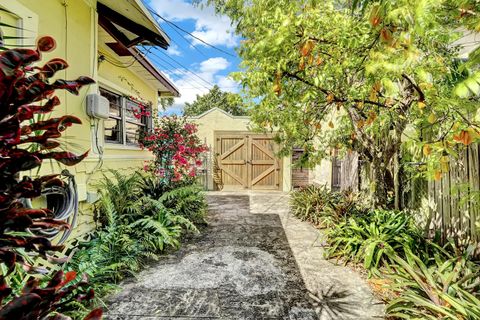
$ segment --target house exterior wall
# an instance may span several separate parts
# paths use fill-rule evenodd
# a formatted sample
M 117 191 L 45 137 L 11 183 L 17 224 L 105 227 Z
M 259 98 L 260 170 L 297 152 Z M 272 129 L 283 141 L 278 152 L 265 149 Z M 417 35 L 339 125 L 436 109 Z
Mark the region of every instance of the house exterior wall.
M 90 150 L 89 156 L 75 167 L 65 167 L 61 165 L 44 163 L 39 174 L 58 173 L 65 168 L 75 175 L 80 202 L 79 209 L 79 220 L 70 239 L 90 231 L 94 227 L 92 203 L 87 203 L 87 194 L 92 199 L 96 199 L 97 186 L 104 174 L 108 174 L 109 169 L 121 170 L 122 173 L 128 174 L 142 168 L 144 161 L 153 158 L 150 153 L 137 147 L 105 144 L 103 134 L 103 120 L 91 120 L 86 113 L 86 96 L 90 93 L 98 93 L 101 86 L 124 95 L 131 95 L 152 102 L 155 107 L 157 100 L 157 90 L 132 71 L 111 65 L 106 62 L 98 63 L 98 16 L 96 12 L 96 0 L 15 0 L 13 5 L 6 4 L 7 9 L 24 16 L 31 31 L 25 31 L 25 37 L 49 35 L 55 38 L 57 46 L 54 51 L 43 55 L 42 63 L 56 57 L 65 59 L 69 64 L 69 68 L 58 73 L 58 78 L 74 79 L 80 76 L 90 76 L 97 83 L 83 88 L 78 96 L 62 91 L 56 92 L 62 103 L 56 109 L 53 116 L 68 114 L 74 115 L 82 120 L 82 124 L 70 127 L 61 138 L 68 150 L 78 154 Z M 96 148 L 96 140 L 103 148 L 103 157 Z M 35 39 L 30 39 L 28 44 L 34 43 Z M 37 171 L 29 174 L 35 175 Z M 28 18 L 29 14 L 34 19 Z
M 311 170 L 311 177 L 310 181 L 312 184 L 323 185 L 330 189 L 332 184 L 332 163 L 331 161 L 327 159 L 323 159 L 321 162 L 312 169 Z
M 197 117 L 190 117 L 189 120 L 198 125 L 198 132 L 197 134 L 201 140 L 205 142 L 209 148 L 211 154 L 213 157 L 215 142 L 215 131 L 234 131 L 243 132 L 250 131 L 250 118 L 247 116 L 232 116 L 225 112 L 217 108 L 215 108 Z M 282 191 L 287 192 L 291 190 L 291 161 L 290 157 L 286 157 L 281 160 L 282 162 L 283 173 L 282 180 Z M 212 174 L 212 160 L 211 156 L 207 164 L 207 186 L 209 190 L 214 190 L 214 184 Z

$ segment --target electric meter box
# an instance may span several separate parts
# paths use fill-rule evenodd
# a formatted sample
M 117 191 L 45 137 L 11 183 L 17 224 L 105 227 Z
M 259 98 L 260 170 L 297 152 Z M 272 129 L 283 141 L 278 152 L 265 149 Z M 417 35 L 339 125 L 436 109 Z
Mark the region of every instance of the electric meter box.
M 99 119 L 108 119 L 109 117 L 109 100 L 106 98 L 97 93 L 93 93 L 95 94 L 88 94 L 87 97 L 86 101 L 87 109 L 86 107 L 87 114 L 91 117 Z

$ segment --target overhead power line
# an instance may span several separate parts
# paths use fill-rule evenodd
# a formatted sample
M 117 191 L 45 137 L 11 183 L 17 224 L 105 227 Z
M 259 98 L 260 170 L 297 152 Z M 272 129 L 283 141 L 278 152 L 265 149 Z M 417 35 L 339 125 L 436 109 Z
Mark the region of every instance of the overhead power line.
M 213 45 L 194 35 L 188 31 L 169 20 L 163 17 L 150 7 L 148 7 L 148 9 L 151 13 L 171 26 L 187 34 L 193 38 L 199 41 L 207 46 L 212 48 L 227 55 L 232 57 L 236 57 L 236 56 L 218 47 Z
M 176 66 L 161 57 L 153 52 L 150 52 L 150 56 L 151 55 L 156 58 L 155 62 L 162 66 L 164 68 L 165 68 L 165 64 L 164 66 L 160 61 L 161 61 L 166 64 L 175 69 L 180 71 L 183 74 L 191 77 L 191 81 L 193 81 L 197 84 L 206 89 L 209 90 L 214 86 L 208 82 L 206 83 L 211 87 L 207 87 L 207 86 L 199 82 L 189 74 L 187 73 L 190 73 L 198 78 L 203 80 L 202 78 L 192 71 L 188 69 L 185 68 L 185 71 L 176 67 Z M 145 49 L 143 46 L 141 48 Z
M 184 70 L 197 78 L 202 81 L 207 85 L 213 88 L 213 84 L 206 80 L 190 69 L 174 59 L 167 55 L 166 54 L 167 57 L 183 69 L 178 69 L 179 70 L 185 69 Z M 174 68 L 178 68 L 175 66 L 171 63 L 158 55 L 154 52 L 149 53 L 158 59 L 159 59 L 170 66 Z M 204 84 L 198 83 L 209 90 L 212 89 L 207 87 Z M 145 47 L 142 46 L 142 47 L 145 51 Z M 161 51 L 158 51 L 163 54 L 165 54 Z
M 170 56 L 168 55 L 164 52 L 160 50 L 157 50 L 157 52 L 161 53 L 180 67 L 188 71 L 193 74 L 201 80 L 208 85 L 212 86 L 214 85 L 210 82 L 189 69 L 189 68 L 184 65 Z

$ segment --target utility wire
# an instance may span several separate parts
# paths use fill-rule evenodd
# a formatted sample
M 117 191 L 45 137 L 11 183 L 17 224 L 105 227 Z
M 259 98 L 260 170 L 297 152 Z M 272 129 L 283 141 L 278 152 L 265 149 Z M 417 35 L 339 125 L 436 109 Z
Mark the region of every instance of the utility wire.
M 162 68 L 167 69 L 164 64 L 159 61 L 160 60 L 163 62 L 166 63 L 180 72 L 184 75 L 190 77 L 189 81 L 185 79 L 182 81 L 184 81 L 196 88 L 201 90 L 204 89 L 210 90 L 212 88 L 207 87 L 201 83 L 198 82 L 185 71 L 181 69 L 176 68 L 175 66 L 171 64 L 167 61 L 158 56 L 153 53 L 150 54 L 154 55 L 157 59 L 158 57 L 159 60 L 155 59 L 154 62 L 155 62 L 162 67 Z
M 161 61 L 162 61 L 172 67 L 182 72 L 183 74 L 188 75 L 188 73 L 190 73 L 194 76 L 205 82 L 206 84 L 210 86 L 210 88 L 201 83 L 200 83 L 196 81 L 195 82 L 208 90 L 210 90 L 213 85 L 214 84 L 212 84 L 201 77 L 194 72 L 182 66 L 183 69 L 185 69 L 185 71 L 181 69 L 179 69 L 174 65 L 168 61 L 164 59 L 158 55 L 154 52 L 150 52 L 151 56 L 152 55 Z M 196 79 L 192 79 L 193 82 Z M 144 47 L 141 48 L 145 49 Z M 177 63 L 180 65 L 182 64 Z
M 195 50 L 197 50 L 202 56 L 206 57 L 206 55 L 191 42 L 186 39 L 185 38 L 178 30 L 169 25 L 169 26 L 173 31 L 179 35 L 181 39 L 185 41 L 187 44 L 193 46 Z M 144 1 L 142 1 L 142 2 L 147 8 L 150 12 L 154 12 L 154 10 Z M 134 5 L 134 8 L 142 15 L 145 13 L 141 11 L 141 10 Z M 177 43 L 172 39 L 171 39 L 173 43 L 177 44 L 181 47 L 184 48 L 178 43 Z
M 159 18 L 171 26 L 187 34 L 193 38 L 210 47 L 229 56 L 233 57 L 237 57 L 236 56 L 218 47 L 211 44 L 196 36 L 169 20 L 163 17 L 150 7 L 147 7 L 148 10 L 157 17 Z
M 195 75 L 201 80 L 207 84 L 208 85 L 212 86 L 214 85 L 210 82 L 201 77 L 197 74 L 194 72 L 189 70 L 189 68 L 179 62 L 170 56 L 168 55 L 164 52 L 157 49 L 157 51 L 164 55 L 165 56 L 176 64 L 180 67 L 185 69 Z

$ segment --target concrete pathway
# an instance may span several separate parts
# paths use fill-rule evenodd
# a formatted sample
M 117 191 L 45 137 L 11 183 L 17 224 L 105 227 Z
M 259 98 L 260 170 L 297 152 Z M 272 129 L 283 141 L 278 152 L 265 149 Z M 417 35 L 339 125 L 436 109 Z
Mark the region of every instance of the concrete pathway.
M 189 241 L 178 251 L 163 258 L 152 267 L 142 272 L 134 281 L 124 284 L 120 293 L 111 298 L 106 319 L 116 320 L 131 319 L 233 319 L 296 319 L 300 320 L 317 319 L 354 319 L 365 320 L 382 318 L 383 306 L 374 299 L 364 279 L 348 268 L 324 260 L 318 231 L 307 223 L 303 223 L 288 214 L 288 196 L 281 193 L 209 193 L 208 198 L 209 206 L 208 227 Z

